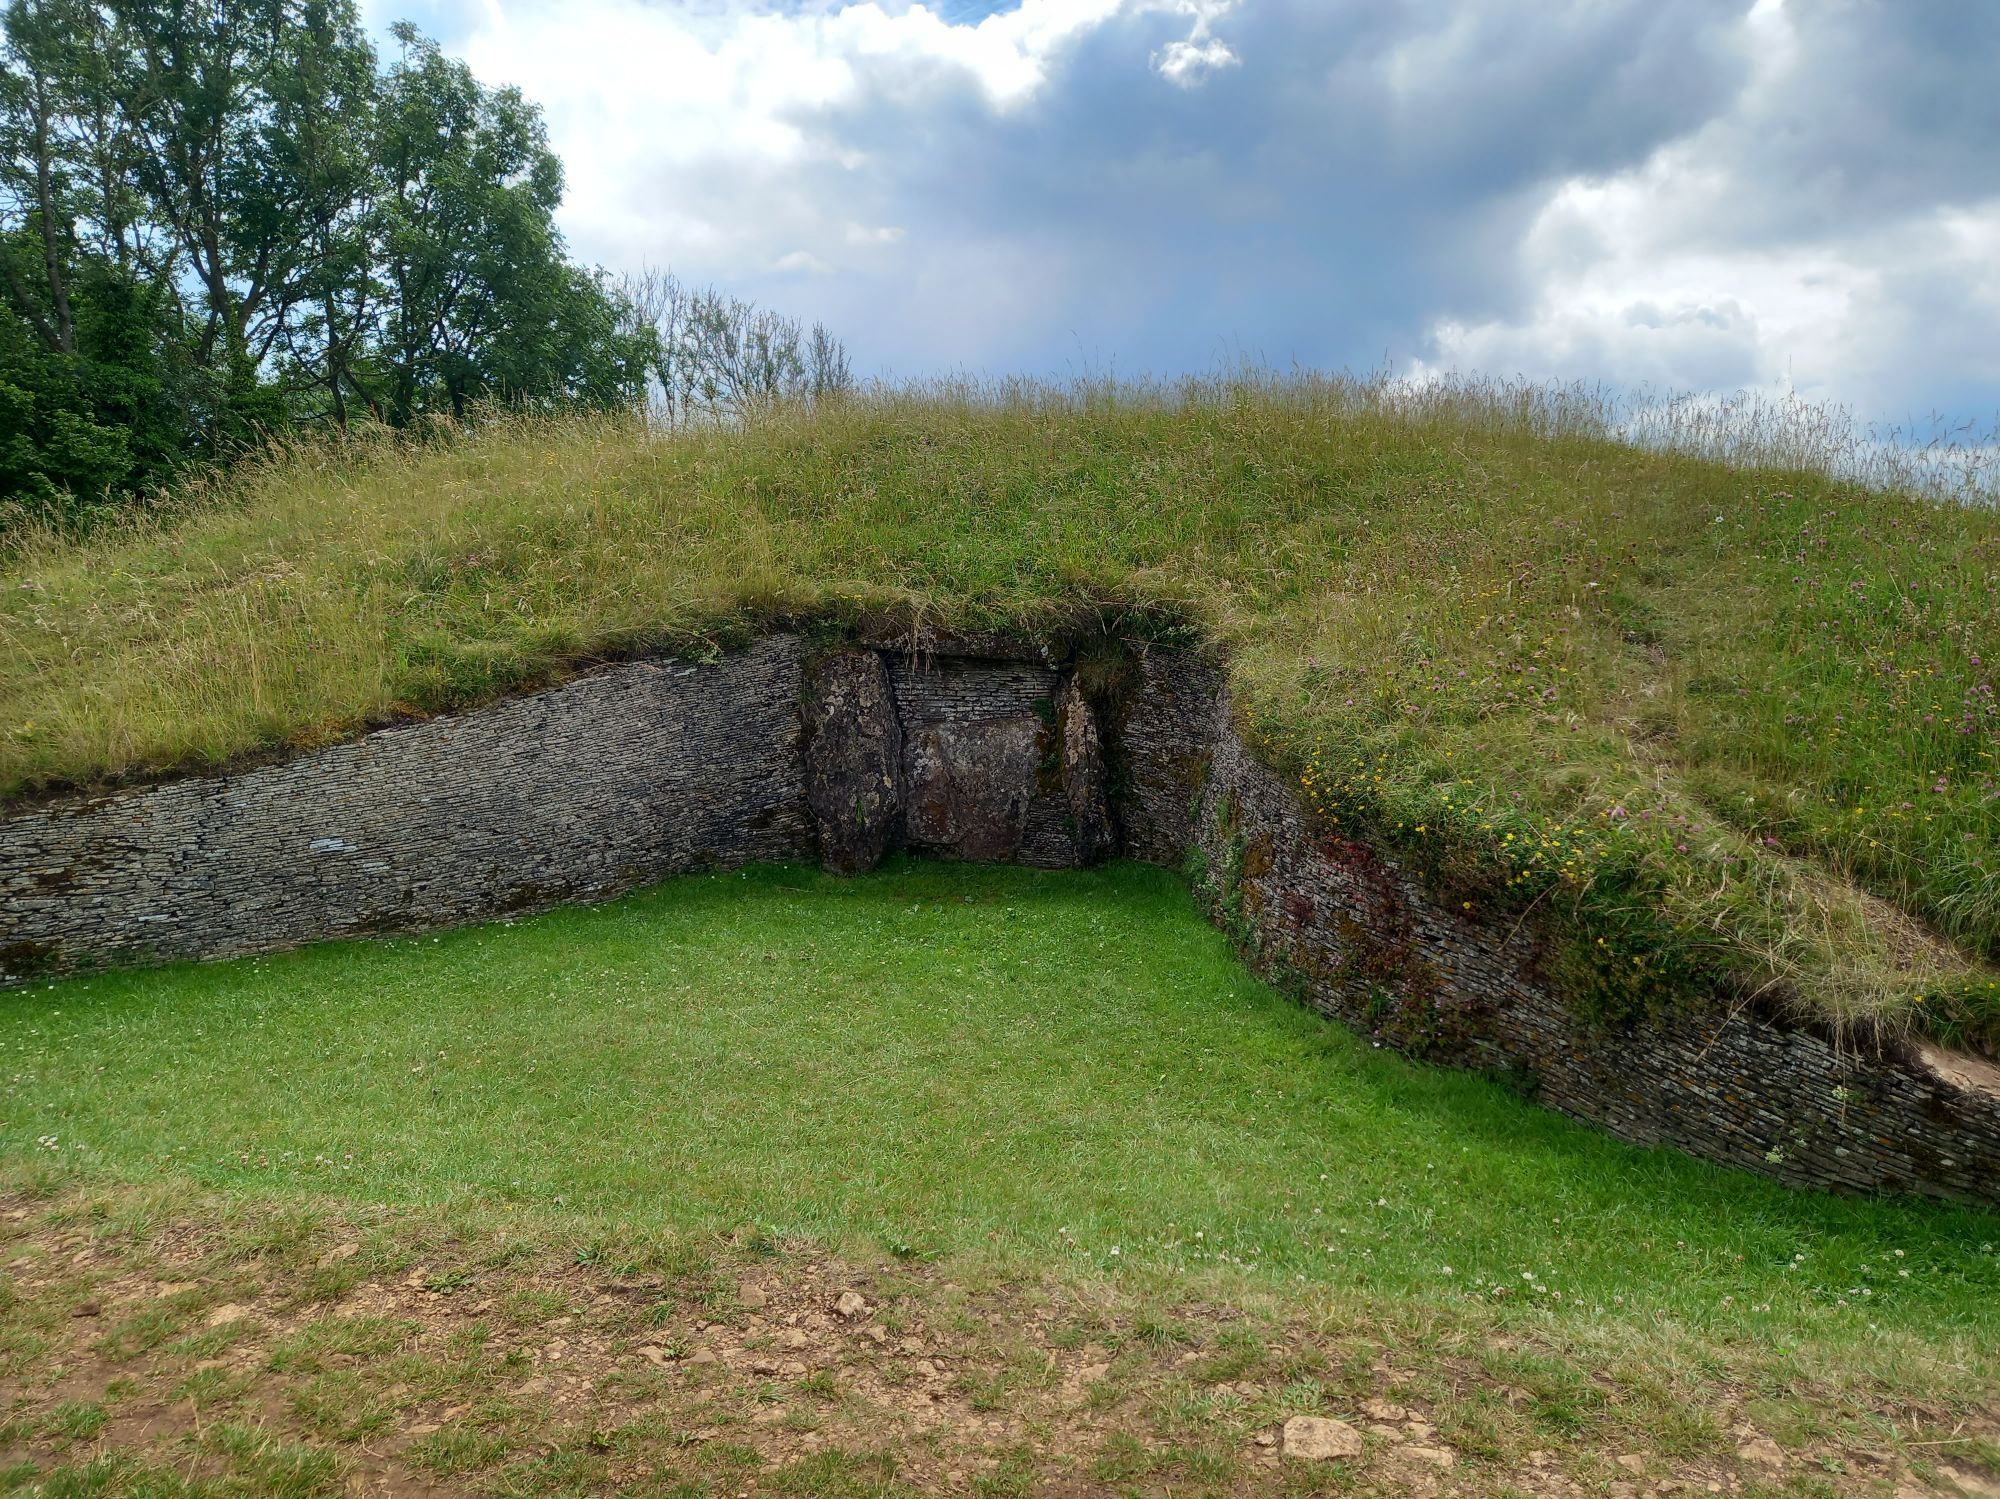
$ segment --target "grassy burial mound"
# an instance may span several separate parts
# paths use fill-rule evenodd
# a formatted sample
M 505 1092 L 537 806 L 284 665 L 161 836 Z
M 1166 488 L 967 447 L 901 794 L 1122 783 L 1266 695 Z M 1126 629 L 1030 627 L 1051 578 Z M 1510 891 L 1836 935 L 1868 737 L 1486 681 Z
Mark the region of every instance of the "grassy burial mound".
M 636 652 L 711 652 L 779 619 L 826 628 L 886 620 L 1088 638 L 1147 635 L 1224 651 L 1242 716 L 1269 761 L 1298 779 L 1327 823 L 1395 848 L 1454 901 L 1533 913 L 1555 933 L 1560 977 L 1582 1004 L 1620 1018 L 1716 995 L 1768 997 L 1841 1025 L 1927 1033 L 1990 1051 L 2000 1039 L 2000 701 L 2000 521 L 1990 507 L 1945 503 L 1836 476 L 1806 432 L 1761 433 L 1733 458 L 1706 455 L 1696 427 L 1653 447 L 1620 442 L 1603 410 L 1566 393 L 1457 385 L 1427 391 L 1302 378 L 1141 390 L 891 392 L 735 430 L 661 435 L 621 422 L 494 423 L 469 438 L 287 451 L 126 531 L 21 541 L 0 582 L 0 788 L 12 796 L 199 766 L 341 736 L 398 714 L 440 712 Z

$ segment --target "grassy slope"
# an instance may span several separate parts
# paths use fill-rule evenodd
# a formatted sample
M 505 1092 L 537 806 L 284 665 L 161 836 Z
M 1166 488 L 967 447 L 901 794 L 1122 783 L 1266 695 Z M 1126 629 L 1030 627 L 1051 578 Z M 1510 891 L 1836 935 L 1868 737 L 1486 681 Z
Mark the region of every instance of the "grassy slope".
M 783 613 L 841 619 L 885 611 L 954 624 L 1081 630 L 1120 626 L 1138 609 L 1230 646 L 1247 713 L 1275 760 L 1302 774 L 1326 813 L 1398 844 L 1464 899 L 1538 906 L 1568 934 L 1573 985 L 1594 1005 L 1627 1012 L 1726 980 L 1787 993 L 1821 1014 L 2000 1035 L 2000 827 L 1993 666 L 2000 644 L 2000 524 L 1995 515 L 1870 492 L 1814 474 L 1736 468 L 1613 444 L 1550 397 L 1511 409 L 1466 391 L 1390 412 L 1379 391 L 1296 381 L 1171 398 L 880 398 L 837 413 L 661 442 L 616 424 L 509 428 L 434 451 L 299 455 L 244 477 L 232 502 L 129 536 L 30 548 L 0 580 L 0 785 L 12 790 L 226 760 L 256 747 L 321 740 L 401 709 L 435 710 L 557 675 L 595 656 L 658 648 L 703 650 Z

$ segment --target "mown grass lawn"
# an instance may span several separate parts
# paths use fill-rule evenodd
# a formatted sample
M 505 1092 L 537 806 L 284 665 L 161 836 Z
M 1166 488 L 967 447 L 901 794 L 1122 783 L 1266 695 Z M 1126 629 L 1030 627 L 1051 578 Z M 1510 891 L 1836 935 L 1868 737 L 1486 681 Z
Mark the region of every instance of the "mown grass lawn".
M 1004 1499 L 1050 1485 L 1145 1493 L 1572 1493 L 1647 1478 L 1754 1494 L 1952 1492 L 1953 1475 L 2000 1468 L 2000 1215 L 1922 1202 L 1833 1199 L 1619 1143 L 1520 1101 L 1495 1081 L 1413 1065 L 1296 1006 L 1247 974 L 1174 876 L 1133 864 L 1083 874 L 906 862 L 850 882 L 787 867 L 682 879 L 612 904 L 442 934 L 71 980 L 0 998 L 0 1491 L 130 1497 L 405 1492 L 418 1481 L 496 1495 L 900 1494 L 947 1489 Z M 1276 1434 L 1294 1414 L 1355 1422 L 1366 1451 L 1330 1468 L 1281 1459 Z M 851 1320 L 834 1309 L 857 1286 L 866 1310 Z
M 1675 1321 L 1732 1335 L 1968 1336 L 2000 1346 L 2000 1218 L 1972 1210 L 1804 1195 L 1664 1152 L 1628 1148 L 1519 1100 L 1492 1081 L 1408 1064 L 1294 1005 L 1247 974 L 1171 875 L 1134 865 L 1083 876 L 913 863 L 852 883 L 788 868 L 680 880 L 615 904 L 445 934 L 70 981 L 0 998 L 6 1153 L 17 1170 L 45 1163 L 128 1180 L 180 1177 L 232 1191 L 441 1206 L 473 1204 L 683 1231 L 805 1235 L 838 1251 L 1326 1283 L 1447 1301 L 1490 1299 L 1537 1315 Z

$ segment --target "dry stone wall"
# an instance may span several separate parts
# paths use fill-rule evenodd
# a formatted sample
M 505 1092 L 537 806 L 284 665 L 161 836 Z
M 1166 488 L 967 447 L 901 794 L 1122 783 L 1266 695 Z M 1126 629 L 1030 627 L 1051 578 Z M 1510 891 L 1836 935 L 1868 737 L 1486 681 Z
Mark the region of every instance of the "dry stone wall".
M 2000 1075 L 1974 1059 L 1940 1066 L 1934 1053 L 1863 1055 L 1779 1018 L 1719 1002 L 1710 1010 L 1613 1030 L 1591 1024 L 1541 977 L 1535 933 L 1516 918 L 1500 923 L 1469 918 L 1433 899 L 1420 883 L 1378 851 L 1312 826 L 1295 793 L 1226 732 L 1220 735 L 1196 822 L 1201 892 L 1217 920 L 1238 937 L 1254 966 L 1322 1011 L 1426 1061 L 1504 1074 L 1529 1088 L 1538 1101 L 1633 1142 L 1667 1145 L 1796 1184 L 1866 1191 L 1903 1191 L 1975 1201 L 2000 1200 Z
M 240 954 L 359 933 L 441 925 L 613 893 L 690 869 L 817 857 L 840 871 L 866 869 L 894 846 L 947 856 L 1072 868 L 1115 853 L 1194 871 L 1199 894 L 1257 967 L 1319 1009 L 1398 1048 L 1443 1064 L 1499 1071 L 1529 1082 L 1542 1102 L 1634 1141 L 1666 1144 L 1796 1183 L 2000 1201 L 2000 1074 L 1966 1059 L 1845 1053 L 1810 1031 L 1730 1008 L 1618 1033 L 1592 1028 L 1545 981 L 1532 927 L 1484 922 L 1442 905 L 1392 859 L 1314 824 L 1292 787 L 1257 761 L 1234 731 L 1220 672 L 1192 657 L 1142 652 L 1126 682 L 1092 691 L 1062 662 L 1015 643 L 979 641 L 815 651 L 781 635 L 713 663 L 636 662 L 464 715 L 381 731 L 274 766 L 50 803 L 0 817 L 0 981 L 116 963 Z
M 715 664 L 633 663 L 464 715 L 387 729 L 274 766 L 53 803 L 0 820 L 0 973 L 8 977 L 125 962 L 240 954 L 358 933 L 442 925 L 571 900 L 589 900 L 681 872 L 713 865 L 810 857 L 814 846 L 799 757 L 799 644 L 779 637 Z

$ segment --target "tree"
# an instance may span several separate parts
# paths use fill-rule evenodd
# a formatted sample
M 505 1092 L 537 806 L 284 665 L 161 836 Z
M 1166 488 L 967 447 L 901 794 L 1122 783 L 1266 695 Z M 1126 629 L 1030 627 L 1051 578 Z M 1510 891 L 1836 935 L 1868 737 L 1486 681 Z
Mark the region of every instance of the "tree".
M 673 409 L 744 415 L 771 403 L 828 396 L 848 385 L 845 351 L 828 335 L 712 291 L 688 294 L 671 280 L 672 335 L 622 287 L 572 263 L 555 221 L 564 179 L 538 109 L 515 89 L 489 89 L 410 25 L 393 28 L 397 50 L 384 68 L 360 27 L 354 0 L 0 0 L 0 501 L 68 518 L 166 481 L 181 464 L 220 459 L 269 433 L 318 421 L 463 419 L 476 403 L 609 406 L 639 401 L 653 379 Z
M 127 177 L 134 137 L 120 121 L 105 39 L 111 24 L 101 12 L 72 0 L 41 4 L 15 0 L 5 10 L 6 44 L 0 51 L 0 279 L 4 279 L 5 311 L 0 314 L 0 498 L 58 520 L 165 476 L 195 439 L 203 420 L 204 382 L 180 352 L 180 309 L 170 277 L 146 277 L 148 242 L 135 232 L 136 200 Z
M 853 389 L 850 359 L 845 346 L 819 322 L 810 326 L 714 288 L 691 289 L 669 272 L 647 269 L 622 281 L 619 291 L 639 324 L 656 332 L 658 343 L 651 392 L 654 403 L 669 423 L 705 418 L 741 421 L 781 405 L 808 405 L 841 397 Z
M 221 368 L 226 396 L 224 440 L 239 439 L 286 421 L 286 391 L 265 376 L 301 307 L 324 285 L 328 262 L 351 256 L 352 213 L 370 175 L 368 131 L 376 85 L 375 60 L 351 0 L 110 0 L 110 12 L 126 48 L 110 67 L 124 115 L 136 133 L 135 178 L 149 215 L 164 231 L 199 290 L 199 358 Z
M 562 165 L 549 148 L 539 111 L 514 89 L 483 89 L 463 63 L 443 56 L 435 44 L 404 23 L 393 30 L 404 52 L 385 80 L 380 141 L 382 275 L 391 295 L 386 337 L 395 376 L 385 404 L 388 420 L 401 424 L 429 411 L 462 417 L 469 402 L 483 398 L 611 403 L 636 397 L 652 357 L 652 338 L 620 316 L 615 297 L 599 280 L 569 264 L 553 216 L 562 194 Z

